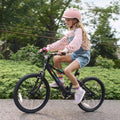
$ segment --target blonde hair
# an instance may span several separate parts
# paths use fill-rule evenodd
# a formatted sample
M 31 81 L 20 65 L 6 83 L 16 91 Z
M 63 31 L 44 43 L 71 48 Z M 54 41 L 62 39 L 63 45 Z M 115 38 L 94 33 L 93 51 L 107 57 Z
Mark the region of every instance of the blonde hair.
M 85 49 L 86 48 L 90 48 L 90 42 L 90 41 L 84 28 L 83 24 L 79 21 L 79 23 L 78 21 L 75 25 L 76 28 L 81 28 L 82 30 L 82 35 L 83 39 L 82 40 L 84 44 Z M 89 45 L 87 44 L 88 42 L 89 44 Z M 71 30 L 72 30 L 72 29 L 71 28 Z
M 76 23 L 75 27 L 76 25 L 76 28 L 81 28 L 82 30 L 83 36 L 83 40 L 89 40 L 89 39 L 83 25 L 81 22 L 77 22 L 79 23 Z

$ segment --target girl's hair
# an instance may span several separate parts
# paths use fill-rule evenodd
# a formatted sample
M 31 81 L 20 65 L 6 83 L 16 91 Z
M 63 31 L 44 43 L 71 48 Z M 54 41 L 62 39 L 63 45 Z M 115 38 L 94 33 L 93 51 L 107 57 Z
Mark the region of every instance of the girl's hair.
M 82 30 L 82 35 L 83 39 L 82 40 L 84 44 L 85 49 L 86 48 L 90 48 L 90 42 L 90 41 L 84 28 L 82 23 L 79 21 L 75 24 L 76 29 L 77 28 L 81 28 Z M 69 29 L 72 30 L 72 29 L 73 28 Z M 89 44 L 87 44 L 88 42 Z
M 79 21 L 75 24 L 76 29 L 77 28 L 81 28 L 82 30 L 82 34 L 83 40 L 82 38 L 84 45 L 85 48 L 90 48 L 90 42 L 90 41 L 84 28 L 82 23 Z M 69 29 L 72 30 L 72 29 L 73 28 Z M 89 44 L 87 44 L 88 42 Z
M 77 27 L 75 28 L 81 28 L 82 29 L 83 37 L 83 42 L 85 40 L 89 40 L 89 39 L 85 30 L 82 23 L 80 22 L 81 21 L 77 22 L 75 26 Z

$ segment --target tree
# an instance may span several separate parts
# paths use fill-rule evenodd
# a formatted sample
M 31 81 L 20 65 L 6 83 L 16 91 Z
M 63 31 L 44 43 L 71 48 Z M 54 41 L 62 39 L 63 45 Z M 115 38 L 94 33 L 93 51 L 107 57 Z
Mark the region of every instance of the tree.
M 0 3 L 1 4 L 0 11 L 0 25 L 6 24 L 7 25 L 13 25 L 11 26 L 18 24 L 25 26 L 33 27 L 34 26 L 40 27 L 42 30 L 42 28 L 49 31 L 49 32 L 54 31 L 56 32 L 57 30 L 60 26 L 62 21 L 61 19 L 62 15 L 66 8 L 71 6 L 72 4 L 73 6 L 73 0 L 58 0 L 60 1 L 54 0 L 33 0 L 35 1 L 29 0 L 21 0 L 23 1 L 17 0 L 2 0 Z M 80 0 L 74 0 L 74 2 L 80 2 Z M 55 37 L 55 34 L 54 34 L 49 35 Z
M 0 24 L 3 25 L 7 25 L 7 30 L 12 30 L 15 34 L 12 33 L 9 33 L 8 38 L 8 42 L 13 44 L 11 45 L 15 45 L 10 48 L 15 48 L 14 51 L 17 51 L 21 46 L 25 46 L 28 43 L 38 45 L 41 47 L 42 47 L 50 41 L 49 39 L 45 40 L 44 38 L 40 38 L 28 36 L 20 35 L 16 34 L 16 33 L 27 33 L 42 36 L 48 36 L 54 38 L 56 37 L 56 33 L 59 28 L 60 28 L 62 23 L 63 23 L 61 19 L 62 15 L 66 8 L 71 6 L 72 4 L 73 6 L 73 0 L 22 0 L 23 1 L 17 0 L 3 0 L 0 3 L 3 6 L 1 7 L 0 8 Z M 5 40 L 4 34 L 3 34 L 1 39 L 4 40 Z M 74 0 L 76 2 L 80 2 L 80 0 Z M 54 39 L 53 38 L 51 42 L 53 42 Z
M 92 21 L 92 23 L 96 26 L 93 28 L 96 28 L 93 34 L 91 34 L 91 43 L 93 44 L 92 49 L 92 55 L 91 64 L 94 64 L 95 60 L 95 58 L 99 55 L 100 55 L 105 58 L 106 56 L 106 58 L 115 59 L 117 58 L 116 51 L 117 53 L 117 42 L 119 39 L 115 37 L 116 30 L 112 31 L 112 27 L 110 25 L 110 19 L 115 20 L 117 19 L 113 17 L 113 13 L 114 14 L 118 15 L 120 11 L 120 7 L 118 6 L 118 2 L 115 2 L 114 4 L 106 8 L 100 8 L 96 7 L 90 11 L 92 11 L 93 14 L 94 12 L 95 17 Z M 98 18 L 98 19 L 95 18 L 99 17 Z

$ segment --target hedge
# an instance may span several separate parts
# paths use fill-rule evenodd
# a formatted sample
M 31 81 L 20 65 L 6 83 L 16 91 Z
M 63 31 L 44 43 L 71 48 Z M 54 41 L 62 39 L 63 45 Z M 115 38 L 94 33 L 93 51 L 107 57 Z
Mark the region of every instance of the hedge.
M 29 73 L 37 73 L 43 68 L 41 68 L 36 67 L 38 66 L 32 65 L 28 62 L 22 62 L 6 60 L 0 60 L 0 98 L 2 99 L 6 99 L 13 98 L 13 92 L 15 85 L 20 78 Z M 101 67 L 97 66 L 99 67 L 85 67 L 80 70 L 80 78 L 83 79 L 86 77 L 90 76 L 94 76 L 99 78 L 100 79 L 101 79 L 105 86 L 106 90 L 106 94 L 105 98 L 108 99 L 116 99 L 120 100 L 120 69 L 112 69 L 114 68 L 109 69 Z M 61 99 L 60 91 L 51 88 L 51 99 Z M 48 75 L 50 74 L 46 73 L 46 78 L 50 83 L 54 80 Z M 65 81 L 66 85 L 69 84 L 69 80 L 64 76 Z M 65 65 L 64 66 L 65 68 Z

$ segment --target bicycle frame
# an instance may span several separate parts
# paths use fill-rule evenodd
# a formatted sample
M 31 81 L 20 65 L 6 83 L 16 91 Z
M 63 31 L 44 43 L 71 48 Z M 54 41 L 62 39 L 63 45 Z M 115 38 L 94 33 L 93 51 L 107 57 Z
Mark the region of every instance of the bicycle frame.
M 43 72 L 42 78 L 46 77 L 45 76 L 45 72 L 46 68 L 47 70 L 52 77 L 55 81 L 59 87 L 60 90 L 67 95 L 70 94 L 70 90 L 69 92 L 64 86 L 63 87 L 61 81 L 59 80 L 55 72 L 54 71 L 54 70 L 59 72 L 63 74 L 65 74 L 63 70 L 58 68 L 57 68 L 49 63 L 50 58 L 54 55 L 56 54 L 52 54 L 49 56 L 44 54 L 44 56 L 46 60 L 43 70 L 44 71 L 40 71 Z M 72 87 L 72 86 L 71 85 L 71 87 Z

